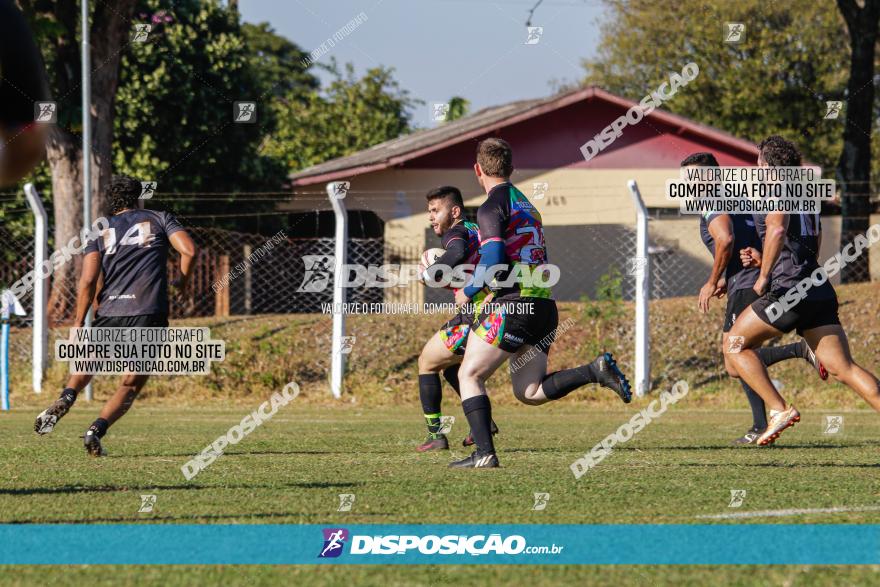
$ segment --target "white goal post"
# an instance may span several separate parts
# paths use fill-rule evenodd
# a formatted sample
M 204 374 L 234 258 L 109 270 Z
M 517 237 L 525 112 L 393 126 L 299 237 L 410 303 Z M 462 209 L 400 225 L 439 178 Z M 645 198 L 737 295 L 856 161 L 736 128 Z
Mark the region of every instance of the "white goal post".
M 650 391 L 650 347 L 649 324 L 649 308 L 651 265 L 648 236 L 648 213 L 637 184 L 635 180 L 629 180 L 627 184 L 632 196 L 636 211 L 636 249 L 634 258 L 629 263 L 630 271 L 634 274 L 636 283 L 635 294 L 635 396 L 642 397 Z
M 346 260 L 348 237 L 348 223 L 347 212 L 343 199 L 347 189 L 347 182 L 331 182 L 326 185 L 326 191 L 335 215 L 335 242 L 334 265 L 333 294 L 333 304 L 331 311 L 332 320 L 331 363 L 330 384 L 333 397 L 339 399 L 343 389 L 343 379 L 347 355 L 343 353 L 343 338 L 345 334 L 345 315 L 343 306 L 346 300 L 346 292 L 341 278 Z
M 635 394 L 641 398 L 650 391 L 650 359 L 649 314 L 648 303 L 650 292 L 651 261 L 648 250 L 648 213 L 635 180 L 629 180 L 627 184 L 632 196 L 636 211 L 636 252 L 629 264 L 636 281 L 635 294 Z M 345 315 L 342 310 L 347 297 L 342 279 L 338 279 L 346 262 L 346 251 L 348 240 L 348 219 L 343 199 L 348 187 L 345 182 L 331 182 L 326 184 L 326 192 L 335 215 L 335 241 L 332 320 L 331 365 L 330 381 L 331 391 L 335 398 L 341 398 L 346 357 L 342 351 L 345 332 Z
M 42 393 L 42 381 L 46 367 L 48 347 L 48 331 L 47 316 L 48 294 L 48 279 L 39 278 L 34 281 L 33 300 L 32 377 L 33 390 L 37 393 Z M 34 244 L 34 270 L 38 271 L 47 258 L 48 235 L 47 231 L 48 221 L 47 214 L 33 183 L 28 183 L 23 187 L 27 202 L 35 217 Z

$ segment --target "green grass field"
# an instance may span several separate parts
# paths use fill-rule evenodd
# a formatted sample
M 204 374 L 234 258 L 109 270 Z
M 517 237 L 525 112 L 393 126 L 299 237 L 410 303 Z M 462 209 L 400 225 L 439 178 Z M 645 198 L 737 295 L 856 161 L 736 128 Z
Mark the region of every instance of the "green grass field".
M 459 446 L 447 454 L 420 455 L 413 450 L 424 435 L 415 381 L 417 353 L 446 316 L 354 316 L 348 321 L 349 333 L 356 336 L 342 401 L 329 399 L 326 376 L 329 360 L 329 317 L 315 314 L 187 320 L 177 324 L 211 326 L 213 336 L 227 342 L 227 358 L 206 377 L 153 378 L 130 414 L 106 437 L 107 459 L 87 459 L 79 438 L 115 385 L 112 377 L 97 380 L 93 405 L 81 401 L 50 437 L 35 436 L 32 421 L 65 381 L 65 365 L 54 363 L 47 376 L 47 395 L 33 396 L 27 360 L 12 358 L 12 412 L 0 414 L 0 522 L 7 523 L 481 523 L 880 523 L 877 477 L 880 418 L 841 384 L 821 382 L 801 360 L 774 365 L 770 374 L 784 383 L 784 395 L 799 407 L 805 419 L 770 449 L 735 449 L 728 444 L 750 424 L 740 386 L 725 375 L 718 349 L 721 303 L 708 316 L 698 313 L 694 297 L 651 302 L 653 396 L 623 406 L 611 392 L 585 389 L 554 405 L 537 408 L 517 404 L 509 390 L 509 375 L 502 369 L 489 382 L 501 434 L 497 441 L 503 468 L 491 471 L 448 471 L 445 463 L 468 453 Z M 341 567 L 198 567 L 52 568 L 22 567 L 0 573 L 2 584 L 191 584 L 414 585 L 585 584 L 596 585 L 829 585 L 878 583 L 880 568 L 755 567 Z M 564 303 L 559 321 L 574 319 L 549 356 L 552 370 L 580 364 L 604 348 L 613 351 L 626 371 L 632 368 L 632 305 L 597 309 L 584 304 Z M 185 481 L 179 467 L 290 380 L 300 383 L 303 394 L 191 481 Z M 690 394 L 578 481 L 568 466 L 679 378 L 689 381 Z M 840 287 L 841 319 L 849 331 L 855 357 L 875 372 L 880 364 L 876 322 L 880 307 L 875 284 Z M 711 516 L 795 509 L 839 508 L 836 512 L 725 519 Z M 457 418 L 451 438 L 457 444 L 467 428 L 458 403 L 447 396 L 444 412 Z M 844 415 L 843 434 L 825 436 L 822 429 L 826 415 Z M 157 495 L 155 512 L 138 514 L 141 493 Z M 341 492 L 357 495 L 352 512 L 336 512 Z M 546 511 L 532 511 L 534 492 L 551 493 Z M 733 488 L 747 491 L 740 508 L 728 508 Z M 22 348 L 31 334 L 13 330 L 13 348 Z
M 866 411 L 841 412 L 846 422 L 842 435 L 823 435 L 824 411 L 810 412 L 771 449 L 731 448 L 728 443 L 749 421 L 745 411 L 688 409 L 686 398 L 577 481 L 568 465 L 648 402 L 636 399 L 632 407 L 596 410 L 577 403 L 545 407 L 500 407 L 495 414 L 502 431 L 497 441 L 503 468 L 489 471 L 449 471 L 445 466 L 451 457 L 467 454 L 461 446 L 445 454 L 418 454 L 413 449 L 423 434 L 418 409 L 363 408 L 350 405 L 331 409 L 294 401 L 191 481 L 185 481 L 179 467 L 248 412 L 248 406 L 179 409 L 147 406 L 134 409 L 106 438 L 107 458 L 87 458 L 78 437 L 93 419 L 97 406 L 80 403 L 48 437 L 38 437 L 30 430 L 34 413 L 23 409 L 0 416 L 0 523 L 28 523 L 438 523 L 880 523 L 880 511 L 854 511 L 734 520 L 698 517 L 769 510 L 829 508 L 869 508 L 877 504 L 877 449 L 880 444 L 880 418 Z M 390 585 L 493 584 L 522 579 L 525 571 L 535 585 L 588 581 L 592 584 L 813 584 L 868 583 L 880 577 L 872 567 L 839 570 L 782 566 L 762 573 L 735 568 L 663 567 L 538 569 L 442 567 L 396 568 L 324 568 L 242 567 L 226 580 L 267 584 L 281 580 L 313 585 L 361 584 Z M 171 584 L 195 584 L 224 580 L 222 571 L 213 567 L 128 567 L 112 573 L 90 569 L 27 569 L 0 577 L 7 585 L 63 576 L 63 582 L 100 584 L 117 573 L 131 584 L 150 577 Z M 337 512 L 339 493 L 356 494 L 352 512 Z M 548 509 L 533 512 L 533 492 L 550 492 Z M 144 493 L 158 496 L 153 513 L 137 513 Z M 748 492 L 741 508 L 728 508 L 731 488 Z M 450 405 L 446 412 L 456 416 L 455 440 L 464 433 L 461 409 Z

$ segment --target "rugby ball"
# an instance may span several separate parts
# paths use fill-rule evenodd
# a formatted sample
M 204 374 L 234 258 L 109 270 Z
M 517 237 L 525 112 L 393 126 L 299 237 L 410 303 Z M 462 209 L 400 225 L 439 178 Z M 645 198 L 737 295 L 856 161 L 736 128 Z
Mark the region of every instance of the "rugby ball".
M 436 262 L 438 258 L 442 256 L 445 252 L 445 250 L 441 248 L 432 248 L 424 251 L 421 255 L 418 268 L 419 272 L 419 280 L 423 282 L 424 280 L 423 275 L 425 270 Z

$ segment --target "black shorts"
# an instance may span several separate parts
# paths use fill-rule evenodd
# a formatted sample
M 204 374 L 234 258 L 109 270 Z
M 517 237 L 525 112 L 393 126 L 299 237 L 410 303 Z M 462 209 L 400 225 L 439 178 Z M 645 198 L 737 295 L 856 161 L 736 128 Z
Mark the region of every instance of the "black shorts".
M 723 332 L 729 332 L 732 328 L 737 317 L 743 313 L 753 302 L 759 298 L 759 297 L 752 287 L 737 290 L 728 295 Z
M 474 318 L 473 314 L 458 313 L 455 317 L 446 322 L 440 329 L 440 336 L 448 350 L 454 354 L 459 355 L 463 355 L 465 351 L 467 340 Z
M 110 316 L 104 317 L 97 315 L 91 327 L 116 328 L 149 327 L 169 327 L 168 318 L 167 314 L 146 314 L 148 315 L 130 316 Z
M 785 310 L 781 303 L 778 307 L 782 313 L 774 319 L 771 318 L 768 308 L 779 300 L 787 292 L 783 291 L 768 292 L 752 303 L 752 308 L 759 317 L 766 323 L 781 331 L 786 333 L 796 329 L 800 336 L 805 331 L 823 326 L 840 324 L 838 313 L 838 301 L 836 297 L 823 300 L 803 300 L 789 310 Z
M 473 327 L 473 332 L 481 339 L 507 352 L 516 352 L 522 345 L 532 345 L 547 353 L 553 341 L 558 323 L 558 312 L 555 300 L 544 298 L 522 297 L 503 297 L 486 303 Z

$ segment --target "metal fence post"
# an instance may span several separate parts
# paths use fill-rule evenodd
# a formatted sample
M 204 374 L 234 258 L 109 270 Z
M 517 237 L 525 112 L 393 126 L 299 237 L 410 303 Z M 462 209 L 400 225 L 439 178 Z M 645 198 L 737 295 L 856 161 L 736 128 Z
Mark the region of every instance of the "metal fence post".
M 249 260 L 252 254 L 252 245 L 248 244 L 243 244 L 243 261 L 245 265 L 244 276 L 244 308 L 245 314 L 252 314 L 252 268 Z
M 331 352 L 331 392 L 336 399 L 341 397 L 346 356 L 343 352 L 343 338 L 345 334 L 345 315 L 343 311 L 346 295 L 342 280 L 343 268 L 346 263 L 346 250 L 348 239 L 348 221 L 346 209 L 343 200 L 348 186 L 346 182 L 331 182 L 326 185 L 326 189 L 335 217 L 335 240 L 333 292 L 333 305 L 331 312 L 333 322 Z
M 38 278 L 34 281 L 33 298 L 32 369 L 32 380 L 33 388 L 36 393 L 42 393 L 42 380 L 46 369 L 48 342 L 47 314 L 48 294 L 47 279 Z M 47 259 L 47 214 L 33 183 L 26 183 L 24 190 L 28 204 L 34 214 L 35 222 L 34 245 L 34 271 L 39 276 L 39 269 Z
M 635 360 L 636 364 L 635 373 L 635 388 L 637 396 L 642 397 L 650 391 L 650 347 L 649 324 L 649 309 L 651 262 L 648 250 L 648 217 L 647 210 L 635 180 L 629 180 L 627 184 L 632 196 L 636 210 L 636 223 L 637 233 L 635 258 L 631 262 L 636 281 L 635 294 Z

